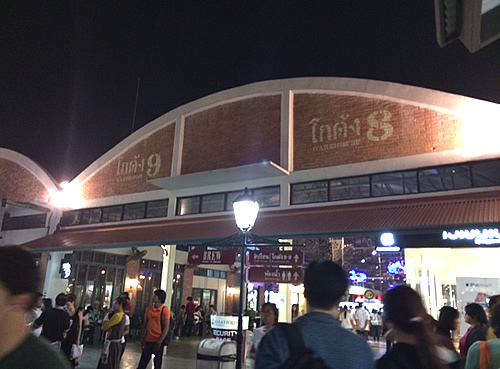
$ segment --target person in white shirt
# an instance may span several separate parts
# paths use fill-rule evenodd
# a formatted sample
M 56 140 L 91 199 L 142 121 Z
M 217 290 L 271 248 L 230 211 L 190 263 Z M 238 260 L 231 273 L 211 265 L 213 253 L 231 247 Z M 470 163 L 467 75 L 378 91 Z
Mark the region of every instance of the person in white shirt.
M 41 315 L 42 311 L 43 300 L 43 296 L 42 293 L 37 292 L 35 296 L 36 300 L 34 305 L 32 309 L 28 311 L 25 315 L 25 321 L 27 326 L 32 329 L 34 321 Z M 39 337 L 41 333 L 42 329 L 42 327 L 37 328 L 32 330 L 32 334 L 37 337 Z
M 339 319 L 342 327 L 350 331 L 353 331 L 352 322 L 352 318 L 350 309 L 345 306 L 340 309 L 339 315 Z
M 368 339 L 368 335 L 370 320 L 369 313 L 363 307 L 361 303 L 356 307 L 356 310 L 354 316 L 355 324 L 356 324 L 355 328 L 357 335 L 361 335 L 367 339 Z
M 255 360 L 258 348 L 261 341 L 265 334 L 269 332 L 278 321 L 278 310 L 275 304 L 269 302 L 262 305 L 261 311 L 261 320 L 262 324 L 259 328 L 255 329 L 253 333 L 253 337 L 252 346 L 250 350 L 250 357 Z

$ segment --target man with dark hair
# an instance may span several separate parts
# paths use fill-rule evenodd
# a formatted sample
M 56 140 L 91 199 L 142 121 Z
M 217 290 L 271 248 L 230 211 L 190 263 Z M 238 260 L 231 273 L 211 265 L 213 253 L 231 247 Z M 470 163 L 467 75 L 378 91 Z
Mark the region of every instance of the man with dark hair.
M 33 307 L 38 281 L 38 271 L 30 252 L 19 247 L 9 246 L 2 246 L 0 250 L 0 368 L 5 369 L 68 369 L 72 367 L 64 357 L 46 342 L 33 336 L 25 323 L 25 313 Z
M 55 303 L 55 307 L 51 309 L 43 311 L 39 318 L 35 320 L 34 325 L 33 323 L 34 328 L 42 327 L 41 337 L 47 338 L 52 345 L 59 349 L 64 338 L 64 334 L 70 327 L 70 319 L 69 315 L 65 310 L 66 304 L 68 300 L 66 294 L 61 293 L 56 296 Z
M 129 293 L 127 292 L 122 292 L 123 293 L 119 297 L 124 299 L 124 303 L 123 307 L 124 311 L 124 323 L 125 325 L 122 338 L 121 337 L 122 344 L 120 358 L 123 356 L 126 347 L 127 339 L 128 334 L 129 336 L 130 330 L 130 300 Z
M 331 261 L 312 262 L 305 271 L 304 282 L 304 295 L 306 299 L 307 313 L 293 323 L 302 338 L 305 348 L 311 351 L 314 358 L 319 358 L 329 367 L 347 369 L 370 369 L 374 368 L 373 354 L 365 340 L 341 327 L 339 320 L 339 313 L 338 306 L 348 287 L 347 275 L 339 265 Z M 298 359 L 290 349 L 285 331 L 278 325 L 266 334 L 259 346 L 255 365 L 255 369 L 274 369 L 292 367 L 292 363 Z
M 186 308 L 185 313 L 185 321 L 183 333 L 182 335 L 188 337 L 190 337 L 193 332 L 195 328 L 195 316 L 194 316 L 196 309 L 196 307 L 191 296 L 188 296 L 186 300 L 187 300 Z
M 488 307 L 487 311 L 489 317 L 490 316 L 494 306 L 500 303 L 500 295 L 494 295 L 489 297 L 488 303 Z M 496 339 L 497 337 L 490 323 L 488 328 L 487 335 L 486 339 L 488 340 L 492 339 Z
M 162 363 L 163 348 L 162 343 L 168 333 L 170 320 L 170 309 L 164 305 L 166 297 L 166 292 L 160 289 L 154 290 L 153 305 L 149 307 L 146 311 L 141 338 L 142 354 L 137 369 L 145 369 L 151 359 L 151 356 L 154 355 L 154 369 L 161 369 Z

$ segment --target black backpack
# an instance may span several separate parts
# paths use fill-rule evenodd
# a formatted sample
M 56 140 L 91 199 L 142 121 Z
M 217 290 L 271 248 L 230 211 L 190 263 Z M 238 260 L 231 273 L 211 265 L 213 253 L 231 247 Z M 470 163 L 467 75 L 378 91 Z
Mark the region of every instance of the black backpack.
M 309 349 L 305 347 L 302 336 L 297 327 L 293 324 L 279 323 L 272 329 L 280 329 L 286 336 L 288 345 L 291 355 L 290 357 L 284 366 L 287 369 L 334 369 L 326 365 L 323 359 L 313 357 L 313 352 Z
M 173 337 L 174 332 L 176 324 L 175 320 L 172 316 L 172 313 L 170 316 L 169 325 L 169 329 L 167 334 L 162 343 L 162 345 L 169 345 Z M 160 320 L 161 318 L 161 326 L 163 329 L 163 313 L 165 306 L 164 306 L 161 311 Z

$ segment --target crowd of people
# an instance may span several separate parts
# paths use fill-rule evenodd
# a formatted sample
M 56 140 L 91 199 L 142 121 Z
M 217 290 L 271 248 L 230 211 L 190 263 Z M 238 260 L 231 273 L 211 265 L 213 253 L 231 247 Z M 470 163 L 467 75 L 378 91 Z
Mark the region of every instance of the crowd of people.
M 500 301 L 500 295 L 491 296 L 487 311 L 477 303 L 468 304 L 464 311 L 464 321 L 470 326 L 456 345 L 453 337 L 460 324 L 460 314 L 454 307 L 444 306 L 440 311 L 438 321 L 428 314 L 419 294 L 407 285 L 397 286 L 386 293 L 383 299 L 383 312 L 376 310 L 369 311 L 360 304 L 353 311 L 346 306 L 338 307 L 347 289 L 347 277 L 341 267 L 329 261 L 319 263 L 312 262 L 305 271 L 304 286 L 307 308 L 307 313 L 292 323 L 300 334 L 306 351 L 297 352 L 291 349 L 293 345 L 282 324 L 277 324 L 277 310 L 273 304 L 265 304 L 262 308 L 264 325 L 261 332 L 255 332 L 253 345 L 250 354 L 255 360 L 255 369 L 272 369 L 291 367 L 301 359 L 297 356 L 309 352 L 309 360 L 320 361 L 325 368 L 429 369 L 479 369 L 500 367 Z M 369 335 L 377 342 L 382 337 L 388 341 L 386 354 L 375 361 L 367 342 Z M 491 363 L 484 367 L 482 362 Z
M 461 313 L 449 305 L 442 307 L 437 321 L 428 314 L 419 294 L 409 286 L 401 285 L 387 291 L 383 298 L 383 314 L 377 310 L 368 311 L 360 304 L 353 310 L 339 306 L 348 286 L 347 273 L 337 264 L 330 261 L 309 263 L 304 276 L 304 293 L 306 300 L 306 314 L 295 314 L 292 325 L 301 339 L 304 350 L 291 349 L 289 329 L 282 324 L 278 324 L 278 310 L 274 304 L 266 303 L 261 310 L 261 326 L 254 331 L 250 356 L 255 359 L 255 369 L 289 368 L 300 359 L 297 355 L 308 355 L 311 360 L 325 368 L 362 369 L 476 369 L 500 367 L 500 295 L 490 297 L 488 310 L 475 302 L 465 306 L 463 318 L 469 327 L 456 344 L 453 338 L 460 324 Z M 0 247 L 0 310 L 2 314 L 0 321 L 0 368 L 5 369 L 15 368 L 38 369 L 55 368 L 70 369 L 78 365 L 75 347 L 81 346 L 85 336 L 85 328 L 92 319 L 93 309 L 83 310 L 76 305 L 76 295 L 61 293 L 55 297 L 54 304 L 36 291 L 38 284 L 37 268 L 30 253 L 21 247 Z M 162 349 L 172 337 L 187 336 L 194 334 L 203 335 L 204 326 L 210 332 L 210 316 L 217 314 L 212 304 L 206 313 L 188 297 L 186 305 L 181 306 L 175 317 L 165 305 L 166 292 L 160 289 L 154 291 L 153 304 L 146 310 L 141 337 L 142 354 L 137 369 L 145 369 L 153 356 L 155 368 L 162 368 Z M 117 299 L 102 320 L 102 329 L 106 334 L 97 369 L 118 369 L 126 344 L 125 338 L 130 330 L 130 319 L 127 313 L 128 297 L 125 292 Z M 370 335 L 376 342 L 382 337 L 393 343 L 382 357 L 375 361 L 367 340 Z M 16 270 L 23 270 L 23 278 L 17 278 Z

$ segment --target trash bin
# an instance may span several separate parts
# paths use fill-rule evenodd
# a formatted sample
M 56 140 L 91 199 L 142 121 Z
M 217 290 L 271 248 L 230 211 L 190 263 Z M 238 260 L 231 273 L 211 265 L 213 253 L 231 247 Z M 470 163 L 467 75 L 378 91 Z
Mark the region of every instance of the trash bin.
M 197 361 L 196 369 L 234 369 L 236 366 L 236 342 L 210 338 L 202 340 L 198 346 Z

